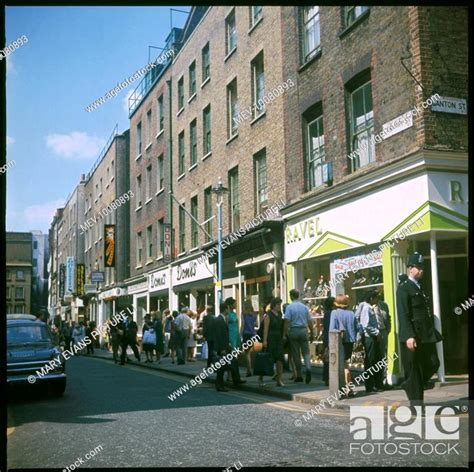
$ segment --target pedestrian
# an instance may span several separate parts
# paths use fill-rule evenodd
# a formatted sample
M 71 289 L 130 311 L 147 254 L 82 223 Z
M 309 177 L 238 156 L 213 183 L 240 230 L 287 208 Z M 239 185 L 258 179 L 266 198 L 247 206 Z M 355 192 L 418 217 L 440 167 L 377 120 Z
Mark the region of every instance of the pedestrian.
M 382 359 L 387 356 L 388 336 L 391 330 L 391 322 L 388 305 L 383 300 L 383 287 L 378 290 L 377 296 L 374 307 L 379 329 L 379 347 Z M 384 389 L 389 389 L 392 387 L 387 383 L 386 374 L 386 367 L 384 366 L 382 370 L 382 377 L 383 381 Z
M 212 354 L 215 358 L 225 356 L 232 352 L 229 336 L 229 330 L 227 320 L 229 308 L 226 302 L 220 303 L 220 313 L 212 323 L 212 337 L 214 341 L 214 351 Z M 238 387 L 242 384 L 246 383 L 246 381 L 240 379 L 240 375 L 238 363 L 236 358 L 232 357 L 231 362 L 217 369 L 216 380 L 215 386 L 218 392 L 225 392 L 229 391 L 224 386 L 224 370 L 230 370 L 234 386 Z
M 119 347 L 122 343 L 122 336 L 124 335 L 124 331 L 121 326 L 119 329 L 119 323 L 115 322 L 115 324 L 110 323 L 109 329 L 111 341 L 114 363 L 118 363 L 119 361 L 118 351 Z
M 432 376 L 438 369 L 440 364 L 436 348 L 436 343 L 442 340 L 441 334 L 435 329 L 434 318 L 430 309 L 430 302 L 423 289 L 421 284 L 424 268 L 424 260 L 422 255 L 416 252 L 408 257 L 407 265 L 409 278 L 398 285 L 396 296 L 399 327 L 399 337 L 401 345 L 401 360 L 404 368 L 405 378 L 401 385 L 411 403 L 423 402 L 425 389 L 434 387 L 434 383 L 430 380 Z
M 83 341 L 85 334 L 83 323 L 82 320 L 79 324 L 74 327 L 73 333 L 74 345 L 79 345 L 83 344 Z M 81 354 L 83 350 L 81 347 L 77 353 L 77 356 Z
M 177 340 L 176 329 L 175 321 L 179 314 L 176 310 L 172 310 L 174 311 L 167 317 L 170 319 L 170 337 L 169 344 L 170 354 L 172 361 L 173 365 L 175 362 L 177 344 Z
M 258 317 L 253 307 L 250 297 L 245 299 L 243 306 L 242 319 L 243 320 L 242 327 L 242 343 L 248 346 L 247 341 L 250 341 L 256 334 L 257 325 Z M 247 370 L 246 377 L 250 377 L 252 374 L 252 368 L 251 357 L 253 349 L 253 346 L 249 346 L 245 351 Z
M 151 319 L 151 314 L 147 313 L 144 318 L 144 324 L 142 330 L 142 352 L 145 352 L 146 356 L 146 362 L 153 362 L 153 350 L 156 343 L 156 336 Z
M 187 343 L 192 325 L 191 320 L 187 314 L 189 311 L 189 307 L 183 307 L 180 314 L 176 318 L 174 322 L 175 334 L 176 349 L 177 359 L 177 364 L 180 365 L 186 364 L 185 363 L 187 351 Z
M 364 371 L 370 369 L 371 373 L 364 379 L 366 392 L 379 392 L 384 390 L 383 377 L 381 367 L 377 363 L 382 360 L 382 355 L 380 349 L 380 344 L 379 340 L 380 332 L 378 325 L 377 318 L 373 306 L 376 302 L 378 293 L 376 290 L 370 290 L 365 293 L 364 301 L 359 304 L 356 313 L 356 317 L 359 322 L 361 327 L 362 339 L 365 353 L 364 360 Z
M 213 329 L 212 324 L 215 319 L 213 307 L 211 305 L 207 305 L 205 310 L 205 314 L 202 322 L 203 330 L 202 330 L 204 342 L 207 343 L 207 367 L 210 367 L 212 360 L 212 353 L 215 351 L 214 346 L 214 342 L 212 337 Z
M 284 317 L 285 322 L 284 329 L 284 337 L 289 339 L 293 359 L 296 371 L 296 377 L 293 382 L 303 382 L 301 359 L 303 356 L 305 364 L 305 382 L 308 384 L 311 380 L 311 369 L 309 343 L 313 341 L 313 323 L 308 308 L 299 300 L 300 294 L 298 290 L 292 289 L 290 292 L 291 303 L 286 309 Z
M 170 355 L 170 348 L 169 348 L 171 332 L 171 325 L 173 317 L 172 317 L 170 309 L 165 309 L 163 313 L 163 315 L 164 321 L 163 319 L 164 327 L 164 353 L 163 358 L 169 357 Z
M 281 387 L 285 385 L 282 382 L 282 377 L 284 358 L 284 323 L 283 316 L 281 309 L 282 300 L 279 298 L 272 298 L 270 303 L 269 310 L 263 321 L 264 325 L 263 334 L 263 349 L 267 350 L 276 366 L 276 385 Z M 263 376 L 259 375 L 259 382 L 262 387 L 263 384 Z
M 159 363 L 161 363 L 161 356 L 164 352 L 164 329 L 162 319 L 162 314 L 157 309 L 154 313 L 153 325 L 156 336 L 156 340 L 155 349 L 157 361 Z
M 323 363 L 322 380 L 327 387 L 329 384 L 329 335 L 331 314 L 335 298 L 330 296 L 325 299 L 323 307 L 324 311 L 322 340 L 323 342 Z
M 63 322 L 62 332 L 65 344 L 65 348 L 66 350 L 70 350 L 71 346 L 72 334 L 72 329 L 68 321 Z
M 359 329 L 359 325 L 353 311 L 347 309 L 349 300 L 347 295 L 336 295 L 334 302 L 334 308 L 331 313 L 329 331 L 336 330 L 341 331 L 345 362 L 344 371 L 345 384 L 348 385 L 351 381 L 351 376 L 349 368 L 349 362 L 352 356 L 353 348 Z M 348 397 L 352 397 L 355 396 L 354 388 L 349 387 Z
M 121 365 L 125 365 L 125 358 L 127 355 L 127 350 L 128 346 L 130 346 L 138 362 L 141 362 L 141 358 L 137 346 L 137 334 L 138 330 L 137 323 L 133 319 L 132 314 L 128 314 L 127 320 L 124 323 L 124 334 L 122 340 Z
M 88 355 L 91 354 L 89 353 L 94 354 L 94 348 L 93 344 L 94 340 L 92 337 L 92 332 L 95 327 L 95 323 L 92 321 L 88 321 L 87 323 L 87 327 L 85 330 L 85 335 L 91 342 L 87 344 L 86 350 L 86 354 Z
M 195 350 L 197 342 L 197 313 L 191 310 L 188 310 L 187 314 L 191 321 L 191 325 L 187 341 L 187 358 L 188 362 L 195 362 Z
M 225 301 L 229 308 L 228 318 L 229 334 L 229 340 L 232 347 L 234 349 L 240 346 L 239 323 L 238 318 L 236 311 L 236 301 L 233 297 L 228 297 Z

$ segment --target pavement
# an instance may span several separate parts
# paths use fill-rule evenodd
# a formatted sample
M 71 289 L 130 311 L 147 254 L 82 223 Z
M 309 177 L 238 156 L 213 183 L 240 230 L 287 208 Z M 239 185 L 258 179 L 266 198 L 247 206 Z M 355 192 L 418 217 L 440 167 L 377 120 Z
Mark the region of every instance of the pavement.
M 322 380 L 322 365 L 312 365 L 312 379 L 309 384 L 301 383 L 295 383 L 289 379 L 292 373 L 284 372 L 283 377 L 284 387 L 277 387 L 275 382 L 268 377 L 264 377 L 265 386 L 261 387 L 258 383 L 258 376 L 246 377 L 246 368 L 240 367 L 241 378 L 247 382 L 238 389 L 264 395 L 311 405 L 318 403 L 331 395 L 329 389 Z M 444 382 L 435 381 L 435 387 L 425 391 L 424 405 L 453 406 L 468 405 L 468 386 L 469 382 L 468 375 L 448 376 Z M 334 408 L 343 409 L 348 409 L 352 406 L 368 406 L 372 405 L 385 406 L 410 406 L 404 391 L 398 387 L 382 392 L 366 393 L 363 385 L 356 387 L 356 395 L 352 398 L 342 398 L 335 402 Z M 191 379 L 200 374 L 207 365 L 205 361 L 200 359 L 181 365 L 173 364 L 169 357 L 162 358 L 160 362 L 147 363 L 143 353 L 141 362 L 137 362 L 129 349 L 128 359 L 132 360 L 129 364 L 183 376 L 183 378 Z M 92 356 L 113 361 L 112 353 L 102 349 L 96 349 Z M 215 384 L 215 374 L 211 374 L 203 381 Z M 353 378 L 364 370 L 355 368 L 351 370 Z M 232 383 L 226 383 L 226 386 L 232 389 Z

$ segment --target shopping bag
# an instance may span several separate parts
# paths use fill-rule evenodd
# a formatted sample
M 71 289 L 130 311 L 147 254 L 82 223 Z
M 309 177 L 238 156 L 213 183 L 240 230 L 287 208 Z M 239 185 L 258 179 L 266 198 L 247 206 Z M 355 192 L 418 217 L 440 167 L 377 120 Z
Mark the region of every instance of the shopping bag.
M 201 359 L 203 359 L 207 360 L 208 358 L 208 345 L 206 340 L 202 345 L 201 352 Z
M 142 343 L 145 344 L 156 344 L 156 333 L 152 330 L 148 330 L 143 334 L 143 338 Z
M 254 360 L 254 375 L 262 375 L 273 376 L 274 374 L 273 365 L 273 361 L 269 353 L 261 351 L 257 353 Z

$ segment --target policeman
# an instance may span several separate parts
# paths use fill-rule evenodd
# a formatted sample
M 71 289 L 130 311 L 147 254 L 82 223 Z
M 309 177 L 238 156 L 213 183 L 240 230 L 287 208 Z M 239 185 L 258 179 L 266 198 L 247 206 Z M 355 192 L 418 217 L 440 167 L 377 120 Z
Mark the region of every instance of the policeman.
M 405 380 L 401 386 L 406 392 L 408 398 L 411 402 L 423 401 L 424 389 L 431 387 L 430 378 L 438 369 L 440 365 L 436 349 L 436 342 L 440 341 L 441 335 L 435 330 L 434 319 L 431 313 L 429 300 L 421 288 L 420 281 L 423 275 L 424 261 L 422 255 L 416 252 L 409 256 L 407 264 L 408 270 L 408 278 L 400 283 L 397 290 L 397 308 L 399 324 L 399 335 L 401 346 L 401 358 L 405 373 Z

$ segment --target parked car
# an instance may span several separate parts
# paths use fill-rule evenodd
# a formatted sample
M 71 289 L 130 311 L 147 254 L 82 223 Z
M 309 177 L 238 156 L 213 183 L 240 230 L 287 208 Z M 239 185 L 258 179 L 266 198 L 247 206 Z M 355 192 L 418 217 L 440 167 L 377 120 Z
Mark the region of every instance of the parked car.
M 58 358 L 62 352 L 59 347 L 54 345 L 52 335 L 47 324 L 28 314 L 7 314 L 7 382 L 8 386 L 17 385 L 47 385 L 55 396 L 62 396 L 66 387 L 65 360 L 61 355 L 60 359 L 61 365 L 55 367 L 40 377 L 35 373 L 46 366 L 53 359 Z M 34 376 L 35 382 L 31 381 Z

